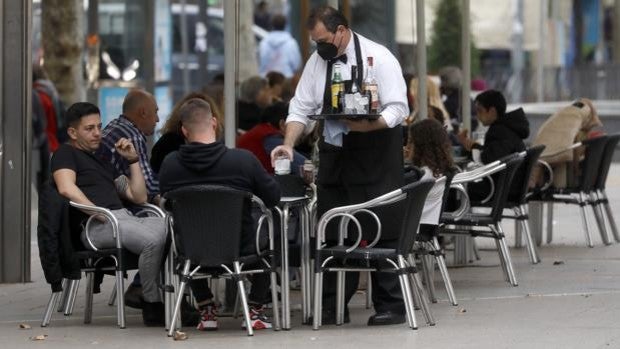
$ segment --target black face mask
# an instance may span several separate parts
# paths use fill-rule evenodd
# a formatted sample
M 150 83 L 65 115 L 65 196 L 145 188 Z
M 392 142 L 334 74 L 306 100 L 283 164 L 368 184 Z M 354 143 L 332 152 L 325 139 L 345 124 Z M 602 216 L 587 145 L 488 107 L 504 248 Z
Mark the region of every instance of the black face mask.
M 336 57 L 336 56 L 338 52 L 338 48 L 332 43 L 324 42 L 321 42 L 317 43 L 317 52 L 320 57 L 325 60 L 328 61 Z

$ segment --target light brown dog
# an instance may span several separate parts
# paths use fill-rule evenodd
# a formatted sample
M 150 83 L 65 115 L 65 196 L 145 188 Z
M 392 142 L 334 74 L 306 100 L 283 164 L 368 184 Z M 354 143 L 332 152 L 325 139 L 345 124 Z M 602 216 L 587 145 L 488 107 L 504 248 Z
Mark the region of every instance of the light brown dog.
M 574 172 L 567 169 L 577 170 L 572 164 L 578 162 L 582 150 L 568 151 L 561 152 L 571 146 L 574 142 L 578 142 L 586 139 L 589 132 L 595 127 L 603 126 L 590 99 L 582 98 L 572 104 L 560 110 L 547 119 L 540 127 L 532 145 L 534 146 L 542 144 L 546 146 L 545 150 L 541 156 L 541 160 L 548 162 L 551 166 L 554 172 L 553 184 L 557 188 L 565 188 L 567 185 L 567 178 L 573 178 Z M 538 168 L 534 170 L 530 183 L 532 186 L 536 184 L 540 184 L 542 173 L 541 169 Z

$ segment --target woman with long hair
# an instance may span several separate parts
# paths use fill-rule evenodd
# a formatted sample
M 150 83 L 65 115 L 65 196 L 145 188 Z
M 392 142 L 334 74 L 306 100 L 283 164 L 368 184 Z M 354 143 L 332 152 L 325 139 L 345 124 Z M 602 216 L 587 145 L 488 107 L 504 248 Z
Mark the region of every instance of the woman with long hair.
M 182 105 L 189 100 L 196 98 L 204 100 L 210 105 L 213 116 L 218 120 L 222 120 L 218 106 L 214 99 L 205 94 L 197 92 L 191 92 L 175 105 L 168 119 L 161 130 L 161 136 L 158 141 L 154 144 L 151 154 L 150 164 L 153 170 L 158 173 L 161 165 L 165 157 L 170 153 L 179 149 L 180 146 L 186 142 L 181 131 L 181 124 L 179 111 Z M 218 122 L 217 135 L 219 139 L 223 133 L 223 122 Z

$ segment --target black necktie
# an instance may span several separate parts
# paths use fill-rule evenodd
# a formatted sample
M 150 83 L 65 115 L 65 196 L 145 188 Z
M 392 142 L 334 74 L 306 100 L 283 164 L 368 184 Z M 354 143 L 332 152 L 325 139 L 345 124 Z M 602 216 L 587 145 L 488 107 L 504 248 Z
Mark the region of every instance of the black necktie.
M 335 63 L 335 62 L 340 61 L 344 63 L 345 65 L 347 62 L 347 55 L 345 54 L 343 54 L 335 58 L 331 61 Z

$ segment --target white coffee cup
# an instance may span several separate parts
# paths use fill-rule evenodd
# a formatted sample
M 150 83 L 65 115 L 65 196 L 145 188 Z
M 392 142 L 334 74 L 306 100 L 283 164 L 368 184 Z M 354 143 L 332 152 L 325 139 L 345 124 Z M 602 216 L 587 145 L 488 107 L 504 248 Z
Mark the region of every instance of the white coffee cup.
M 291 170 L 290 168 L 291 166 L 290 160 L 287 156 L 282 156 L 275 159 L 275 166 L 274 170 L 276 175 L 281 175 L 290 174 Z
M 472 158 L 475 163 L 481 163 L 481 153 L 480 149 L 472 149 L 471 154 L 472 152 Z

